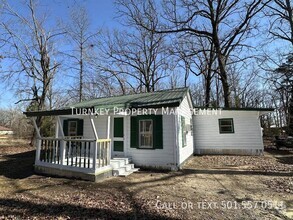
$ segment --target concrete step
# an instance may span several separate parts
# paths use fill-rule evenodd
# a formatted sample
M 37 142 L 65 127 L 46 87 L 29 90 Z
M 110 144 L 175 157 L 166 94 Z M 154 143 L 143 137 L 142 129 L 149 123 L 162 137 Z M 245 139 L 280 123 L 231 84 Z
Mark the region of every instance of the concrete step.
M 135 172 L 139 171 L 139 168 L 133 168 L 135 169 L 131 169 L 131 170 L 120 173 L 119 176 L 125 177 Z
M 129 164 L 125 165 L 125 166 L 113 169 L 113 176 L 120 176 L 124 174 L 124 173 L 131 172 L 136 172 L 140 169 L 136 168 L 134 168 L 134 164 Z
M 110 162 L 110 166 L 111 164 L 113 168 L 118 168 L 126 165 L 126 161 L 125 160 L 115 159 L 111 159 Z
M 125 162 L 125 164 L 131 163 L 132 161 L 132 159 L 127 157 L 128 158 L 123 158 L 115 157 L 111 160 L 124 160 Z
M 110 163 L 113 168 L 113 176 L 127 176 L 134 172 L 136 172 L 140 169 L 136 169 L 133 164 L 129 163 L 132 161 L 131 158 L 120 158 L 116 157 L 112 159 L 111 159 Z

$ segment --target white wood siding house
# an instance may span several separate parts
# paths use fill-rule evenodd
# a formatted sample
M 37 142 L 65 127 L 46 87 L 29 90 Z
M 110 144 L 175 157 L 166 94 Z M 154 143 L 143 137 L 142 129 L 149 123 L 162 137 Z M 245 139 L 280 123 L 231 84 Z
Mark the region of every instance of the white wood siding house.
M 98 176 L 105 176 L 114 175 L 127 174 L 134 170 L 134 166 L 128 162 L 133 161 L 135 166 L 141 167 L 177 170 L 187 158 L 193 155 L 192 120 L 192 102 L 188 88 L 180 89 L 168 90 L 149 93 L 100 98 L 79 103 L 60 109 L 48 111 L 26 112 L 25 114 L 35 120 L 37 116 L 56 116 L 56 128 L 55 137 L 42 137 L 36 123 L 34 123 L 37 133 L 37 146 L 35 168 L 37 172 L 42 173 L 74 177 L 96 181 Z M 140 110 L 147 110 L 141 114 Z M 106 110 L 101 114 L 100 110 Z M 123 163 L 121 168 L 121 159 Z
M 127 175 L 137 170 L 134 167 L 176 170 L 180 168 L 188 158 L 194 154 L 201 154 L 218 153 L 225 154 L 229 153 L 236 154 L 261 154 L 263 150 L 262 138 L 259 117 L 264 112 L 259 109 L 241 110 L 222 110 L 220 115 L 194 115 L 193 103 L 188 88 L 179 88 L 179 89 L 159 91 L 157 92 L 100 98 L 82 102 L 60 109 L 48 111 L 26 112 L 26 116 L 33 117 L 37 135 L 37 145 L 35 167 L 36 172 L 56 175 L 74 177 L 95 181 L 101 177 L 116 175 Z M 34 120 L 39 116 L 56 116 L 56 131 L 54 137 L 42 137 Z
M 203 115 L 193 115 L 194 133 L 194 154 L 225 154 L 248 155 L 261 155 L 264 149 L 263 144 L 262 133 L 260 123 L 260 115 L 273 110 L 271 109 L 257 109 L 250 108 L 246 109 L 232 109 L 226 110 L 224 109 L 217 112 L 217 114 Z M 232 129 L 231 131 L 223 132 L 221 134 L 220 126 L 221 120 L 230 120 Z

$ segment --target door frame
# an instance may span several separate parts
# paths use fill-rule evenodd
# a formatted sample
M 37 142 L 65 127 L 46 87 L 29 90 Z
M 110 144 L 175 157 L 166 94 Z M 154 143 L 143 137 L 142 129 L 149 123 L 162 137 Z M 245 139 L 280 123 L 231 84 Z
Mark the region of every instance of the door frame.
M 125 157 L 125 117 L 123 116 L 113 116 L 111 122 L 111 141 L 111 152 L 112 158 L 115 157 Z M 114 137 L 114 122 L 115 118 L 122 118 L 123 120 L 123 137 Z M 123 151 L 114 151 L 114 141 L 123 141 Z

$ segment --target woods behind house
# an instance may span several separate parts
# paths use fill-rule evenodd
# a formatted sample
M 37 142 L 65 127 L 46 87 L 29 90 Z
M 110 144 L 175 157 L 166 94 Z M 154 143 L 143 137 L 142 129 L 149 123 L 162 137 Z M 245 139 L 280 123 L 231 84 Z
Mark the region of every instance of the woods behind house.
M 32 0 L 22 2 L 22 7 L 17 7 L 10 1 L 2 0 L 0 11 L 0 77 L 6 88 L 13 92 L 19 101 L 11 104 L 13 110 L 2 109 L 0 123 L 19 130 L 19 135 L 23 135 L 29 125 L 25 118 L 20 115 L 21 111 L 31 111 L 53 109 L 75 102 L 97 97 L 155 91 L 163 89 L 189 86 L 196 106 L 215 107 L 274 107 L 276 112 L 262 118 L 262 126 L 266 128 L 276 127 L 286 131 L 288 135 L 292 135 L 293 125 L 293 8 L 291 0 L 209 0 L 203 1 L 181 0 L 115 0 L 116 19 L 120 26 L 115 28 L 99 27 L 91 20 L 87 10 L 77 2 L 73 2 L 65 17 L 54 20 L 51 14 L 45 13 L 40 2 Z M 50 119 L 37 118 L 37 123 L 45 133 L 50 133 Z M 11 110 L 14 116 L 7 116 Z M 15 126 L 16 119 L 21 126 Z

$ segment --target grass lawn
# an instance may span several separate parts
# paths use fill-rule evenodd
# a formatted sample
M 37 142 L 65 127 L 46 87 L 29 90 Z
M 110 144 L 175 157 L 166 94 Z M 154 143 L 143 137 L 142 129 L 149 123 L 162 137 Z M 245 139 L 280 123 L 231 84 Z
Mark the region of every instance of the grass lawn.
M 0 140 L 0 219 L 76 219 L 80 218 L 115 219 L 288 219 L 293 218 L 293 152 L 288 150 L 277 151 L 272 149 L 266 152 L 264 157 L 238 156 L 201 156 L 193 157 L 187 162 L 182 170 L 177 172 L 159 172 L 141 171 L 126 177 L 113 177 L 97 183 L 78 180 L 40 176 L 33 173 L 34 151 L 25 141 L 14 141 Z

